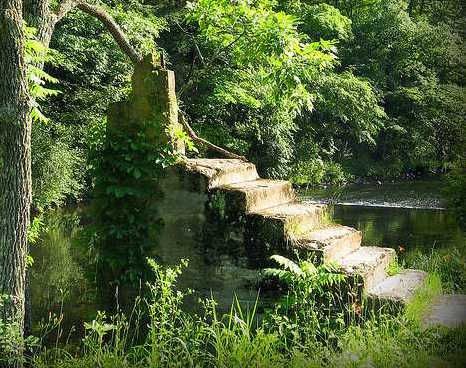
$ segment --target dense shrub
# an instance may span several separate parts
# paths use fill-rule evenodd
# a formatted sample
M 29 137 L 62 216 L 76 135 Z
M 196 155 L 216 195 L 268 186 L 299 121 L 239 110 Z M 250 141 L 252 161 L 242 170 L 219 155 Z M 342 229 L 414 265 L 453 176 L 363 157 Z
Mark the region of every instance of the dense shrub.
M 464 161 L 460 161 L 454 169 L 448 174 L 447 179 L 447 185 L 445 189 L 445 195 L 447 199 L 449 206 L 456 214 L 459 220 L 459 223 L 464 225 L 466 222 L 466 169 Z
M 65 200 L 71 198 L 75 200 L 79 199 L 82 194 L 84 175 L 82 168 L 85 163 L 85 159 L 83 151 L 76 148 L 72 148 L 63 135 L 64 134 L 48 124 L 38 122 L 33 124 L 32 137 L 32 151 L 33 201 L 35 207 L 43 209 L 53 205 L 58 206 L 64 204 Z

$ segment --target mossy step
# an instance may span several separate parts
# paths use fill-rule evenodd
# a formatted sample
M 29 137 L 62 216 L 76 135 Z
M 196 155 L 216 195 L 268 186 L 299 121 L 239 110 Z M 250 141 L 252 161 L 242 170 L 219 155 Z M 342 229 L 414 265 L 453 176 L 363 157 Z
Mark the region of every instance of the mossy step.
M 299 250 L 305 250 L 313 253 L 316 257 L 318 262 L 323 262 L 338 261 L 348 254 L 354 251 L 360 247 L 362 235 L 360 231 L 350 227 L 339 225 L 334 225 L 311 231 L 307 233 L 303 234 L 292 241 L 293 247 Z
M 298 202 L 291 202 L 249 213 L 249 216 L 258 218 L 254 220 L 258 223 L 267 222 L 276 227 L 282 238 L 295 238 L 301 234 L 305 233 L 321 225 L 324 220 L 327 206 L 323 205 L 315 205 Z
M 219 187 L 225 185 L 256 180 L 259 178 L 256 168 L 254 164 L 237 159 L 212 159 L 201 158 L 197 159 L 186 159 L 184 162 L 186 169 L 191 172 L 195 172 L 204 177 L 207 181 L 207 185 L 208 189 Z
M 367 297 L 373 299 L 380 301 L 398 303 L 403 305 L 409 302 L 413 297 L 415 293 L 424 283 L 428 274 L 422 271 L 410 269 L 406 269 L 393 276 L 389 276 L 371 288 L 367 292 Z
M 350 276 L 354 276 L 363 287 L 363 291 L 367 292 L 383 281 L 387 278 L 387 270 L 390 263 L 396 260 L 396 254 L 394 249 L 371 246 L 363 246 L 337 260 L 337 262 L 342 268 L 345 273 Z
M 257 180 L 235 183 L 222 186 L 216 189 L 225 194 L 225 202 L 227 206 L 232 206 L 246 213 L 251 213 L 272 207 L 295 201 L 296 196 L 293 190 L 290 182 L 280 180 L 258 179 Z

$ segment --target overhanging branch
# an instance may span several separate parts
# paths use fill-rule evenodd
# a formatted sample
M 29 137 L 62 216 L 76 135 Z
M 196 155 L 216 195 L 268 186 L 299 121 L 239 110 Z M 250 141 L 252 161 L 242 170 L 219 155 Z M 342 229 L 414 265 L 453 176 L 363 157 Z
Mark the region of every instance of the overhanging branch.
M 70 11 L 76 7 L 82 11 L 100 20 L 107 29 L 119 46 L 120 48 L 131 60 L 135 64 L 141 61 L 143 59 L 140 55 L 132 46 L 124 33 L 112 17 L 102 8 L 88 3 L 82 0 L 63 0 L 61 3 L 56 14 L 55 23 L 61 20 Z
M 197 136 L 197 135 L 189 124 L 183 112 L 180 110 L 179 112 L 180 120 L 182 124 L 186 130 L 189 136 L 194 142 L 202 144 L 206 146 L 210 149 L 219 153 L 228 158 L 234 159 L 238 159 L 243 161 L 247 161 L 246 157 L 238 155 L 234 153 L 228 151 L 204 139 Z

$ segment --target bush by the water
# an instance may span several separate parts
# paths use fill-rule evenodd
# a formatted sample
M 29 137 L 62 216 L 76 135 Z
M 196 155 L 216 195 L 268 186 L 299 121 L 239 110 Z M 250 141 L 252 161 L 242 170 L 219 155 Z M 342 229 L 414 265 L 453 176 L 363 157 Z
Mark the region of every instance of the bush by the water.
M 445 191 L 446 197 L 448 201 L 449 207 L 454 210 L 461 223 L 466 227 L 465 222 L 466 224 L 466 165 L 463 161 L 458 164 L 449 174 L 447 177 L 447 186 Z

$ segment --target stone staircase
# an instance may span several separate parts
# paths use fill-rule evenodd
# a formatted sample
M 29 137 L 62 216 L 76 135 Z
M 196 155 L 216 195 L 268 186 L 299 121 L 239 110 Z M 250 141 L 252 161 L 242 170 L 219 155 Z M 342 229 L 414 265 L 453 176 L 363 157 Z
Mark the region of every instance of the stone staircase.
M 299 202 L 289 182 L 260 179 L 253 164 L 239 160 L 225 159 L 186 159 L 183 164 L 166 169 L 166 178 L 159 182 L 154 193 L 155 203 L 149 203 L 160 216 L 161 228 L 158 223 L 149 231 L 158 241 L 158 256 L 169 262 L 178 262 L 179 258 L 199 255 L 197 246 L 203 246 L 203 263 L 209 258 L 209 252 L 223 254 L 231 248 L 234 257 L 240 248 L 246 249 L 247 258 L 265 261 L 272 254 L 294 256 L 296 252 L 305 255 L 312 255 L 317 262 L 337 262 L 348 275 L 360 281 L 360 290 L 372 300 L 406 303 L 426 278 L 426 273 L 414 270 L 405 270 L 393 276 L 387 275 L 387 266 L 396 258 L 392 249 L 372 247 L 361 247 L 361 233 L 355 229 L 329 223 L 325 206 L 313 205 Z M 181 155 L 185 154 L 184 144 L 176 134 L 183 128 L 178 115 L 178 106 L 175 90 L 175 76 L 173 71 L 167 70 L 156 55 L 147 55 L 135 67 L 132 79 L 132 92 L 126 99 L 110 106 L 107 118 L 107 139 L 112 140 L 113 135 L 124 133 L 130 136 L 143 132 L 149 144 L 171 143 L 174 149 Z M 456 321 L 466 322 L 466 314 L 452 316 L 466 304 L 466 296 L 460 295 L 439 299 L 428 321 L 448 321 L 449 325 Z M 181 243 L 183 248 L 172 246 Z M 447 310 L 448 314 L 435 312 Z M 180 255 L 175 249 L 183 249 Z M 239 258 L 243 259 L 244 254 L 239 254 Z
M 325 206 L 300 202 L 289 181 L 262 179 L 257 173 L 255 166 L 251 163 L 233 159 L 186 159 L 182 167 L 181 173 L 197 180 L 196 188 L 207 195 L 206 206 L 213 213 L 212 218 L 220 217 L 233 224 L 247 248 L 249 253 L 259 255 L 264 260 L 273 254 L 281 254 L 287 256 L 298 254 L 312 256 L 316 263 L 333 262 L 341 266 L 342 271 L 352 279 L 357 280 L 360 291 L 370 299 L 379 302 L 395 302 L 403 305 L 413 297 L 415 290 L 422 285 L 426 277 L 425 272 L 414 270 L 405 270 L 391 277 L 387 272 L 390 264 L 397 261 L 394 249 L 370 246 L 361 246 L 362 233 L 351 227 L 330 223 Z

